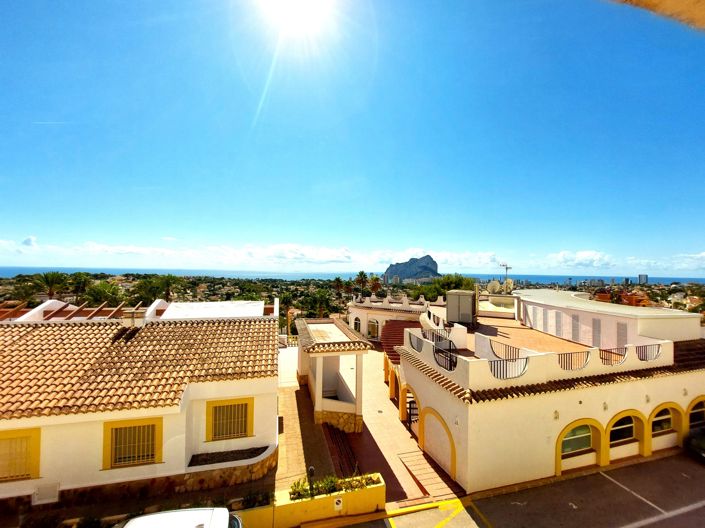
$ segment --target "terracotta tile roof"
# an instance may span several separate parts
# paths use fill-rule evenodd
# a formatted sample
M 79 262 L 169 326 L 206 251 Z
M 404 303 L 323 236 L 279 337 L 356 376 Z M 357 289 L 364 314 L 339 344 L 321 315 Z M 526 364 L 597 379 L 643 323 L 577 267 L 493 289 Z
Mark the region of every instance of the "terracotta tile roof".
M 476 403 L 504 399 L 508 399 L 545 393 L 565 391 L 639 380 L 657 377 L 669 376 L 684 372 L 699 370 L 705 370 L 705 339 L 674 343 L 674 366 L 660 367 L 579 378 L 555 380 L 544 383 L 530 385 L 506 387 L 474 391 L 467 390 L 469 403 Z M 435 369 L 419 359 L 417 355 L 403 347 L 398 347 L 401 356 L 413 366 L 461 399 L 466 402 L 465 396 L 461 397 L 457 392 L 459 386 L 444 376 Z
M 372 348 L 372 344 L 359 333 L 350 328 L 343 322 L 338 319 L 296 319 L 295 323 L 297 328 L 299 344 L 304 351 L 308 353 L 337 352 L 368 350 Z M 342 341 L 323 341 L 317 340 L 310 330 L 308 326 L 317 324 L 332 324 L 341 332 L 346 339 Z
M 461 386 L 448 378 L 435 369 L 430 366 L 420 359 L 416 353 L 410 351 L 401 345 L 397 350 L 399 354 L 408 364 L 428 377 L 443 388 L 465 403 L 471 403 L 471 399 L 473 394 L 470 390 Z
M 143 327 L 129 329 L 116 321 L 94 322 L 0 323 L 0 419 L 95 412 L 179 405 L 187 383 L 245 379 L 276 376 L 278 371 L 277 320 L 269 317 L 211 320 L 165 321 L 149 323 Z
M 417 321 L 399 320 L 389 320 L 383 326 L 381 334 L 381 341 L 384 352 L 392 363 L 398 365 L 400 362 L 399 354 L 395 351 L 395 347 L 403 345 L 404 341 L 404 330 L 407 328 L 421 328 L 421 324 Z

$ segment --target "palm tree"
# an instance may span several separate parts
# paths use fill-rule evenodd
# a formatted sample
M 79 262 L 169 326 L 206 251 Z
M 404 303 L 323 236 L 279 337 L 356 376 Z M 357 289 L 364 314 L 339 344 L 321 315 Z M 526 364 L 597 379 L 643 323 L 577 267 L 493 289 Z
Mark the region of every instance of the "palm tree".
M 158 278 L 148 277 L 140 280 L 132 287 L 130 291 L 133 303 L 141 302 L 144 304 L 149 305 L 160 296 L 162 291 L 159 283 L 158 282 Z
M 172 274 L 168 274 L 158 278 L 157 281 L 166 302 L 170 302 L 172 294 L 182 289 L 185 285 L 185 280 L 181 277 L 176 276 Z
M 337 295 L 340 299 L 341 293 L 343 289 L 343 282 L 342 280 L 339 276 L 334 278 L 332 284 L 337 293 Z
M 345 293 L 352 296 L 352 294 L 354 290 L 354 283 L 350 280 L 344 281 L 343 288 L 345 292 Z
M 370 290 L 376 295 L 379 290 L 380 290 L 382 286 L 380 278 L 374 274 L 370 274 L 369 283 Z
M 97 306 L 105 302 L 111 306 L 118 306 L 124 299 L 124 294 L 119 285 L 105 281 L 100 281 L 86 288 L 85 297 L 91 306 Z
M 367 274 L 363 271 L 360 271 L 357 275 L 355 279 L 355 283 L 360 287 L 361 293 L 362 295 L 362 292 L 366 287 L 368 283 L 368 278 Z
M 45 273 L 36 275 L 34 281 L 39 291 L 46 294 L 50 300 L 51 299 L 66 288 L 68 276 L 61 272 L 51 271 Z
M 72 274 L 69 279 L 69 283 L 71 288 L 71 292 L 75 295 L 76 302 L 84 295 L 87 289 L 94 282 L 90 273 L 84 272 L 78 272 Z

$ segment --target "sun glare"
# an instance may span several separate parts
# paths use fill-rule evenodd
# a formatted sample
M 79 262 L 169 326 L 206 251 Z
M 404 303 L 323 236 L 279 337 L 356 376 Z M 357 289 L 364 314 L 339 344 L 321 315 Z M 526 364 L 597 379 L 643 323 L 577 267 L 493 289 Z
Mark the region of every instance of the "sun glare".
M 315 39 L 323 33 L 331 30 L 335 20 L 335 0 L 259 0 L 258 3 L 266 21 L 273 26 L 280 36 L 293 39 Z

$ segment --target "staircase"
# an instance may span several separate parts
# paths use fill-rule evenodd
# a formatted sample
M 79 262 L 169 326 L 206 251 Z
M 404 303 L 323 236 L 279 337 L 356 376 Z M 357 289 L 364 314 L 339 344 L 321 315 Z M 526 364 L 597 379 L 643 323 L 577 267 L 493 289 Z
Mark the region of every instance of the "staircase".
M 323 424 L 323 429 L 335 470 L 338 477 L 348 477 L 354 475 L 357 470 L 357 460 L 352 450 L 346 433 L 328 424 Z
M 394 347 L 403 345 L 404 341 L 404 332 L 406 328 L 421 328 L 421 324 L 417 321 L 399 320 L 390 320 L 383 326 L 381 334 L 381 341 L 384 352 L 392 363 L 398 365 L 400 362 L 399 354 L 394 350 Z

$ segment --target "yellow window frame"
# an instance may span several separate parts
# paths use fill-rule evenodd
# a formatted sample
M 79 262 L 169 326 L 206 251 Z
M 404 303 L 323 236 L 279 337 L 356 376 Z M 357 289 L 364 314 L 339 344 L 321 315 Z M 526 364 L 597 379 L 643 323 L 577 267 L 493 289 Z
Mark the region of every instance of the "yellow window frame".
M 254 397 L 249 397 L 245 398 L 206 401 L 206 442 L 225 440 L 229 438 L 223 438 L 213 439 L 213 422 L 214 408 L 223 406 L 243 404 L 247 404 L 247 418 L 246 433 L 245 437 L 250 437 L 254 435 Z M 233 438 L 244 438 L 240 436 L 234 436 Z
M 163 458 L 163 420 L 161 417 L 153 418 L 113 421 L 104 423 L 103 442 L 103 469 L 105 470 L 161 463 Z M 143 426 L 154 425 L 155 427 L 154 447 L 155 451 L 155 457 L 154 461 L 146 462 L 137 462 L 133 464 L 122 464 L 118 466 L 113 466 L 112 455 L 112 433 L 114 429 Z
M 18 438 L 28 438 L 29 464 L 29 477 L 23 478 L 0 480 L 0 482 L 9 482 L 15 480 L 35 479 L 40 477 L 40 456 L 41 432 L 41 428 L 31 428 L 29 429 L 23 429 L 0 431 L 0 440 L 8 440 Z

